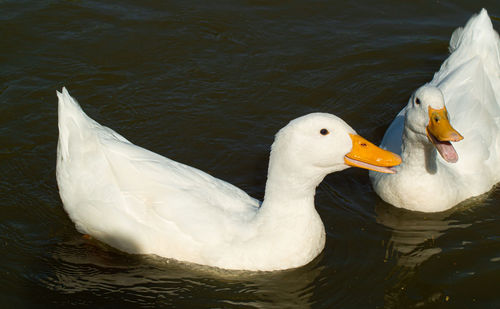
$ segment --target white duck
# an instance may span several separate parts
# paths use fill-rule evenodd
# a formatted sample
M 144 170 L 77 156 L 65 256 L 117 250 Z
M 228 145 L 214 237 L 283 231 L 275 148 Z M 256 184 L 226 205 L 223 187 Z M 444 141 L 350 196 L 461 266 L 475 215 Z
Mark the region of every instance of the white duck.
M 450 41 L 451 54 L 434 76 L 432 81 L 418 89 L 411 97 L 407 105 L 397 116 L 386 132 L 381 144 L 382 148 L 401 154 L 403 163 L 395 169 L 399 172 L 393 175 L 369 174 L 375 190 L 387 203 L 414 211 L 431 212 L 444 211 L 466 199 L 486 192 L 500 180 L 500 67 L 499 39 L 484 8 L 478 15 L 472 17 L 464 28 L 456 29 Z M 451 122 L 458 132 L 449 124 L 448 111 Z
M 196 169 L 171 160 L 135 145 L 114 131 L 97 123 L 86 115 L 64 87 L 62 93 L 57 92 L 59 100 L 59 138 L 57 154 L 57 179 L 60 195 L 66 211 L 80 232 L 90 235 L 112 246 L 129 253 L 152 254 L 184 261 L 230 269 L 259 270 L 275 270 L 299 267 L 309 262 L 322 251 L 325 241 L 324 226 L 314 206 L 315 188 L 327 174 L 354 166 L 391 173 L 390 167 L 401 163 L 399 156 L 381 149 L 358 136 L 355 131 L 339 118 L 329 114 L 313 113 L 292 121 L 278 133 L 272 147 L 264 202 L 260 202 L 234 186 Z

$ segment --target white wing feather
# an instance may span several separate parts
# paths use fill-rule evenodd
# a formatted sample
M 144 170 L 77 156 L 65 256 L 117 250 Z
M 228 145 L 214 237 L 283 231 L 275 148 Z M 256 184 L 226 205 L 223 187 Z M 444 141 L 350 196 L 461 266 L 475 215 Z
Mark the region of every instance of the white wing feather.
M 230 242 L 241 222 L 251 219 L 261 203 L 236 187 L 199 170 L 174 161 L 133 144 L 114 131 L 95 122 L 83 112 L 76 101 L 63 88 L 63 94 L 59 93 L 59 132 L 57 178 L 64 206 L 79 230 L 92 235 L 125 251 L 147 253 L 150 247 L 157 245 L 153 243 L 155 233 L 173 233 L 177 235 L 172 246 L 172 251 L 181 252 L 197 246 L 209 246 L 215 242 Z M 143 232 L 136 235 L 137 239 L 120 239 L 120 235 L 128 235 L 135 229 Z M 108 235 L 113 235 L 114 239 L 107 239 Z M 103 218 L 114 218 L 110 222 Z M 226 229 L 233 233 L 225 233 Z

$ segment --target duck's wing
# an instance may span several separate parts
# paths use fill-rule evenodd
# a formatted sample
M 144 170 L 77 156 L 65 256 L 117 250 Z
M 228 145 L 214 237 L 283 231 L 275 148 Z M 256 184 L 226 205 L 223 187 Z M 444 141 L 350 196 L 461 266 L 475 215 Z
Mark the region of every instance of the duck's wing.
M 260 203 L 235 186 L 211 176 L 199 170 L 169 159 L 133 144 L 114 131 L 98 124 L 87 116 L 64 88 L 63 93 L 59 94 L 59 133 L 57 177 L 60 192 L 65 208 L 72 219 L 81 230 L 92 235 L 108 234 L 117 229 L 123 234 L 125 229 L 147 229 L 151 231 L 176 233 L 195 242 L 222 241 L 235 235 L 226 232 L 254 215 Z M 143 239 L 139 242 L 148 242 Z
M 191 197 L 187 199 L 198 208 L 204 207 L 215 208 L 226 213 L 242 213 L 259 206 L 259 202 L 249 196 L 242 190 L 226 182 L 216 178 L 200 170 L 169 159 L 133 144 L 107 138 L 101 138 L 102 150 L 108 162 L 109 169 L 113 172 L 114 180 L 124 192 L 146 199 L 155 197 L 157 203 L 170 204 L 179 204 L 187 207 L 183 198 Z
M 382 148 L 390 151 L 399 155 L 401 155 L 402 149 L 401 150 L 402 144 L 402 137 L 404 126 L 406 110 L 405 106 L 398 114 L 388 128 L 385 133 L 380 146 Z
M 500 43 L 498 34 L 494 29 L 490 19 L 486 10 L 482 9 L 480 13 L 470 18 L 465 27 L 461 27 L 456 29 L 451 36 L 449 48 L 450 52 L 450 56 L 443 63 L 439 71 L 435 73 L 431 84 L 439 84 L 457 69 L 465 65 L 474 58 L 478 58 L 483 63 L 485 72 L 490 76 L 497 76 L 500 71 Z
M 113 179 L 126 205 L 133 208 L 141 217 L 143 212 L 147 212 L 143 219 L 151 224 L 157 224 L 158 229 L 162 229 L 165 223 L 173 224 L 184 234 L 205 245 L 214 243 L 231 242 L 234 237 L 245 237 L 245 231 L 241 230 L 255 215 L 259 206 L 259 202 L 238 188 L 224 181 L 218 179 L 200 170 L 174 161 L 129 143 L 103 139 L 103 153 L 109 163 L 109 169 L 113 175 Z

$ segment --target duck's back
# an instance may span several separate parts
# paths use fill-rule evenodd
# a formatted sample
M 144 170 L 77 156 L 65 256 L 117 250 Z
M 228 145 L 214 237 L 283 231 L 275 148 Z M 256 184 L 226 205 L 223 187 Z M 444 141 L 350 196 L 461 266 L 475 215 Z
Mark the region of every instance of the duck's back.
M 201 253 L 217 242 L 230 242 L 237 238 L 250 237 L 250 231 L 243 225 L 254 216 L 259 206 L 259 202 L 234 186 L 211 176 L 199 170 L 174 161 L 137 146 L 131 143 L 114 131 L 99 124 L 86 115 L 75 101 L 64 88 L 62 94 L 58 92 L 59 102 L 59 136 L 57 166 L 57 179 L 60 193 L 65 209 L 80 231 L 91 235 L 119 249 L 133 253 L 153 253 L 189 261 L 203 263 Z

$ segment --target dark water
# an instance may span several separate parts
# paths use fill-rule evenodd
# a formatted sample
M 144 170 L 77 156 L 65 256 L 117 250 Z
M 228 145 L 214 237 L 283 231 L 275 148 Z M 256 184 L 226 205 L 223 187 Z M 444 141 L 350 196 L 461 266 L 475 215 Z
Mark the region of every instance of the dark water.
M 2 308 L 46 307 L 131 308 L 145 307 L 324 308 L 500 308 L 500 193 L 499 188 L 448 213 L 424 215 L 398 210 L 382 202 L 372 190 L 366 171 L 352 169 L 327 177 L 317 190 L 316 204 L 327 230 L 327 246 L 319 257 L 303 268 L 273 273 L 226 272 L 153 257 L 126 255 L 95 241 L 83 239 L 62 209 L 55 179 L 55 162 L 57 137 L 56 90 L 66 85 L 92 118 L 116 130 L 141 146 L 201 169 L 238 186 L 262 200 L 269 148 L 275 132 L 291 119 L 313 111 L 332 112 L 343 118 L 364 136 L 378 143 L 390 122 L 416 88 L 430 79 L 447 55 L 447 45 L 453 29 L 464 25 L 470 16 L 485 6 L 494 20 L 494 27 L 500 31 L 500 2 L 494 1 L 460 1 L 253 1 L 169 1 L 0 1 L 0 302 Z

